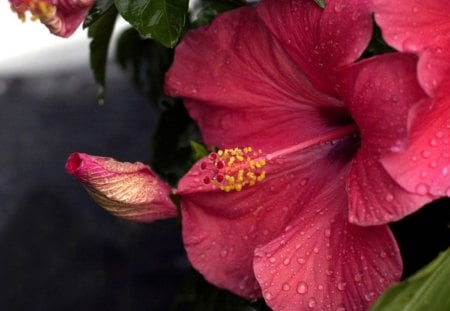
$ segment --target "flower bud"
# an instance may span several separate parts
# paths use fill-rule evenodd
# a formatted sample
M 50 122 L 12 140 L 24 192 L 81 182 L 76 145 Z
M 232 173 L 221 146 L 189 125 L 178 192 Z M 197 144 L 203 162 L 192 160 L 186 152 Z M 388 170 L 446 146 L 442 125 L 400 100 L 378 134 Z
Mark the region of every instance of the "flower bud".
M 177 212 L 174 204 L 170 198 L 171 188 L 158 177 L 155 174 L 149 167 L 139 162 L 135 163 L 119 162 L 111 158 L 87 155 L 83 153 L 74 153 L 70 155 L 66 164 L 66 170 L 80 182 L 92 197 L 99 205 L 112 214 L 118 217 L 133 221 L 150 223 L 155 220 L 176 216 Z

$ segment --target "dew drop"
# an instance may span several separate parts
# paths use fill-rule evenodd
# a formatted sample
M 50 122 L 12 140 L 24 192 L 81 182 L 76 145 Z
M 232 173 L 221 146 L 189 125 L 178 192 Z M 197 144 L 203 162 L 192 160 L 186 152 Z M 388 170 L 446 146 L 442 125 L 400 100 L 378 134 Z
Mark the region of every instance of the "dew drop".
M 290 264 L 290 258 L 286 258 L 283 262 L 284 265 L 286 266 Z
M 324 285 L 319 284 L 317 287 L 318 290 L 322 291 L 324 287 L 322 286 Z
M 272 293 L 268 292 L 266 292 L 265 297 L 266 300 L 271 300 L 273 297 Z
M 314 247 L 313 250 L 314 253 L 317 254 L 319 253 L 319 249 L 316 247 Z
M 222 257 L 226 257 L 228 255 L 228 251 L 226 249 L 222 249 L 220 253 L 221 258 Z
M 427 150 L 423 150 L 421 154 L 423 158 L 427 159 L 428 158 L 431 156 L 431 152 Z
M 343 291 L 344 291 L 346 285 L 347 284 L 343 282 L 339 282 L 337 285 L 338 290 Z
M 389 193 L 386 195 L 386 200 L 387 202 L 391 202 L 395 199 L 394 198 L 393 194 Z
M 284 283 L 282 286 L 282 290 L 285 291 L 289 291 L 291 287 L 288 283 Z
M 346 311 L 346 308 L 343 306 L 338 306 L 335 311 Z
M 306 283 L 304 282 L 299 282 L 296 290 L 298 294 L 303 294 L 307 293 L 308 289 L 308 287 Z
M 275 263 L 276 262 L 276 258 L 275 257 L 271 257 L 269 260 L 270 263 Z
M 382 251 L 380 254 L 380 257 L 384 258 L 388 257 L 387 256 L 386 252 Z
M 330 229 L 326 229 L 324 232 L 325 237 L 330 237 L 331 235 L 331 230 Z
M 363 279 L 362 278 L 361 274 L 358 273 L 354 275 L 354 280 L 355 282 L 359 282 Z
M 304 264 L 306 262 L 304 258 L 301 257 L 297 259 L 297 262 L 300 264 Z
M 442 131 L 439 131 L 434 135 L 438 138 L 442 138 L 444 135 Z
M 430 146 L 434 147 L 438 145 L 436 144 L 438 144 L 436 138 L 435 140 L 434 138 L 429 141 Z
M 310 308 L 314 308 L 317 304 L 316 299 L 314 298 L 310 298 L 308 302 L 308 307 Z
M 429 190 L 429 187 L 425 184 L 421 183 L 416 186 L 415 190 L 418 194 L 423 195 L 427 194 Z

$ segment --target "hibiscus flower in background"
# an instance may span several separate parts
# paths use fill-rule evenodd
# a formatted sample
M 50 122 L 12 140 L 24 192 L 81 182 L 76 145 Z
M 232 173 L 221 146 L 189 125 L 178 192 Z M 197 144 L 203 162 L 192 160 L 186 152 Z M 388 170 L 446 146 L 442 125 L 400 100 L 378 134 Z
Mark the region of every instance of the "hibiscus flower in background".
M 83 21 L 95 1 L 96 0 L 13 0 L 9 0 L 11 4 L 11 9 L 15 12 L 22 21 L 25 21 L 27 12 L 31 15 L 31 20 L 40 20 L 50 31 L 52 33 L 58 36 L 65 37 L 71 36 Z
M 414 53 L 419 56 L 418 69 L 418 79 L 429 98 L 418 103 L 409 113 L 409 136 L 407 142 L 399 147 L 395 153 L 384 157 L 382 161 L 389 173 L 404 187 L 410 191 L 423 195 L 431 195 L 435 197 L 450 196 L 450 82 L 450 14 L 448 10 L 442 10 L 439 1 L 432 0 L 422 1 L 396 1 L 374 0 L 375 19 L 382 29 L 383 37 L 390 45 L 400 51 Z

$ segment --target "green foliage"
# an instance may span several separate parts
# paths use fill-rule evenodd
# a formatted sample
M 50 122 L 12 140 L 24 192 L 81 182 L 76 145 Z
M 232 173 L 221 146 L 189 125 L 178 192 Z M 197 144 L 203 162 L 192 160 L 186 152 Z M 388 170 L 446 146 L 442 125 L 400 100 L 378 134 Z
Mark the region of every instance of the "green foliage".
M 363 55 L 363 58 L 374 56 L 374 55 L 379 54 L 387 53 L 396 51 L 394 49 L 387 45 L 387 43 L 383 40 L 381 30 L 375 22 L 374 23 L 374 28 L 371 40 Z
M 152 166 L 156 172 L 174 187 L 182 175 L 188 171 L 192 164 L 191 158 L 192 152 L 191 141 L 195 140 L 199 140 L 199 135 L 198 130 L 193 121 L 189 117 L 185 108 L 181 101 L 176 99 L 165 99 L 163 102 L 163 110 L 159 120 L 157 129 L 152 141 Z
M 97 96 L 100 104 L 104 103 L 105 78 L 107 58 L 108 56 L 108 48 L 117 15 L 117 10 L 112 6 L 109 10 L 92 23 L 88 30 L 88 36 L 92 39 L 90 43 L 90 60 L 91 68 L 93 71 L 95 80 L 98 85 L 98 92 Z
M 322 8 L 325 8 L 326 2 L 325 4 L 325 0 L 314 0 L 316 4 Z
M 114 4 L 113 0 L 97 0 L 94 4 L 93 6 L 86 17 L 83 24 L 83 28 L 87 28 L 92 25 L 95 21 L 104 15 Z
M 174 301 L 170 310 L 171 311 L 180 311 L 184 310 L 201 311 L 269 311 L 269 309 L 262 300 L 255 301 L 247 300 L 239 297 L 225 290 L 221 290 L 206 282 L 202 276 L 195 271 L 192 271 L 186 281 L 180 292 Z
M 208 155 L 209 153 L 206 147 L 201 143 L 195 141 L 191 141 L 190 143 L 191 147 L 191 163 L 193 164 L 196 162 L 200 159 Z
M 450 295 L 448 285 L 450 278 L 450 248 L 439 255 L 436 259 L 424 268 L 408 279 L 393 287 L 379 299 L 370 311 L 391 311 L 389 310 L 403 311 L 450 310 Z
M 236 1 L 224 0 L 201 0 L 195 10 L 198 12 L 192 26 L 194 28 L 205 25 L 211 22 L 213 18 L 219 14 L 229 10 L 234 9 L 238 7 L 243 4 Z
M 188 0 L 113 0 L 120 14 L 134 27 L 139 31 L 141 35 L 147 38 L 151 38 L 167 47 L 171 48 L 175 46 L 184 30 L 188 7 Z
M 163 87 L 165 74 L 172 62 L 173 50 L 165 47 L 157 43 L 152 40 L 143 38 L 135 29 L 131 28 L 124 31 L 120 36 L 117 45 L 117 51 L 116 58 L 121 67 L 128 73 L 135 84 L 142 93 L 148 97 L 154 103 L 158 103 L 164 98 Z

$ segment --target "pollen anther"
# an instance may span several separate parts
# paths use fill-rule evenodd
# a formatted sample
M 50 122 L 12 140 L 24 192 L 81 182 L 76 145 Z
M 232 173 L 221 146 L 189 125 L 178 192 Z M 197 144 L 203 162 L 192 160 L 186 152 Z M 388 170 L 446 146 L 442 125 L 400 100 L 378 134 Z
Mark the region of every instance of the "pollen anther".
M 200 169 L 211 172 L 211 176 L 205 176 L 204 183 L 210 183 L 216 185 L 220 189 L 226 192 L 234 191 L 241 191 L 246 187 L 250 187 L 264 180 L 266 176 L 266 172 L 262 169 L 266 166 L 266 161 L 261 150 L 253 151 L 252 147 L 246 147 L 242 149 L 238 148 L 218 150 L 216 153 L 211 153 L 208 158 L 210 162 L 207 161 L 200 164 Z

